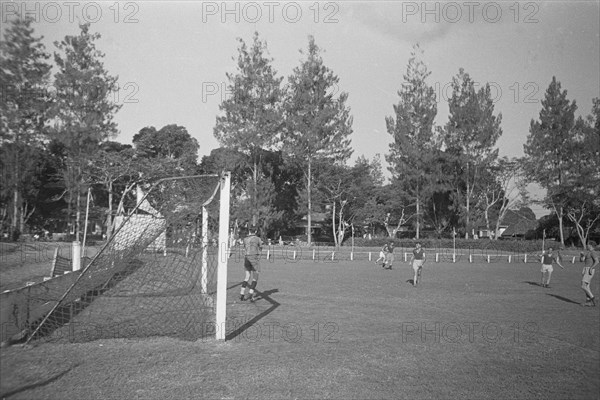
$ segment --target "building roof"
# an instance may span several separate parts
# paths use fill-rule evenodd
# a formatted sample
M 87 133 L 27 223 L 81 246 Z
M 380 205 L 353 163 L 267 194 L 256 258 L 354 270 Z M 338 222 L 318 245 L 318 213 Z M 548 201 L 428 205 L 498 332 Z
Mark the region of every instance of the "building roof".
M 529 216 L 518 211 L 509 210 L 506 215 L 504 221 L 508 226 L 502 234 L 503 237 L 517 236 L 521 236 L 525 235 L 528 231 L 536 229 L 538 222 L 537 220 L 529 218 Z
M 326 213 L 316 212 L 312 212 L 311 217 L 312 215 L 311 222 L 312 227 L 317 227 L 322 226 L 322 225 L 325 220 L 327 215 Z M 305 214 L 301 219 L 301 221 L 295 226 L 297 227 L 301 227 L 305 228 L 308 226 L 307 217 Z

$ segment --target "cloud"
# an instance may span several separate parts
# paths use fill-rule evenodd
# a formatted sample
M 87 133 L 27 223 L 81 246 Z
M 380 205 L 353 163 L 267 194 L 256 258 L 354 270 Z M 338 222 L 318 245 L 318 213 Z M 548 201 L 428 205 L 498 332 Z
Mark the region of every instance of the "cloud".
M 456 25 L 443 20 L 442 10 L 440 7 L 438 16 L 433 15 L 438 12 L 433 9 L 434 13 L 424 15 L 425 22 L 422 22 L 422 11 L 419 3 L 407 2 L 383 2 L 381 3 L 354 3 L 346 5 L 341 9 L 344 15 L 355 20 L 371 30 L 394 39 L 412 43 L 418 42 L 427 43 L 443 39 Z M 434 21 L 438 17 L 440 22 Z

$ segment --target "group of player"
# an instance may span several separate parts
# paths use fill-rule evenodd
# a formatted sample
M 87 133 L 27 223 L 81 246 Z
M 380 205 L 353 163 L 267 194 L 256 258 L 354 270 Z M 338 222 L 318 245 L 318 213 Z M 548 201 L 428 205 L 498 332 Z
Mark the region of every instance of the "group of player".
M 424 251 L 419 242 L 417 242 L 414 249 L 412 251 L 411 259 L 409 262 L 412 266 L 414 272 L 414 276 L 412 282 L 413 286 L 417 286 L 418 283 L 421 282 L 421 275 L 424 264 L 426 260 Z M 375 262 L 376 265 L 382 262 L 382 267 L 385 269 L 392 269 L 394 260 L 394 242 L 392 241 L 385 244 L 381 250 L 378 258 Z
M 244 264 L 245 276 L 241 285 L 240 302 L 248 299 L 252 302 L 257 299 L 256 288 L 260 271 L 260 260 L 263 242 L 256 234 L 256 229 L 250 229 L 249 234 L 243 241 L 245 252 Z M 581 287 L 586 296 L 586 301 L 582 306 L 596 306 L 595 298 L 590 289 L 591 280 L 599 263 L 598 255 L 595 250 L 596 245 L 595 241 L 588 241 L 587 252 L 581 256 L 585 264 L 582 273 L 582 283 Z M 547 251 L 543 251 L 540 257 L 541 263 L 541 287 L 549 288 L 554 263 L 564 269 L 559 255 L 554 253 L 550 246 Z M 418 241 L 412 251 L 410 263 L 415 274 L 412 281 L 413 287 L 421 283 L 423 269 L 426 259 L 424 250 Z M 384 269 L 392 270 L 394 261 L 394 242 L 390 241 L 383 246 L 375 263 L 381 264 Z M 245 295 L 249 289 L 249 298 Z
M 585 292 L 586 298 L 585 303 L 581 303 L 582 306 L 596 306 L 595 298 L 590 288 L 591 281 L 595 273 L 595 269 L 599 263 L 598 255 L 595 249 L 596 245 L 595 241 L 589 241 L 587 245 L 587 251 L 581 255 L 581 259 L 585 264 L 582 271 L 582 278 L 581 289 Z M 541 286 L 548 289 L 553 271 L 553 263 L 556 263 L 560 268 L 564 269 L 564 267 L 561 263 L 561 258 L 559 254 L 553 253 L 553 248 L 549 247 L 547 251 L 543 251 L 540 257 L 542 266 L 541 267 Z
M 581 287 L 586 296 L 586 302 L 580 304 L 583 306 L 596 306 L 595 298 L 590 288 L 591 279 L 594 275 L 596 267 L 599 263 L 598 255 L 595 250 L 596 244 L 594 241 L 589 241 L 587 247 L 587 252 L 583 253 L 581 258 L 585 265 L 582 271 L 582 282 Z M 548 289 L 553 271 L 553 263 L 556 263 L 560 268 L 564 269 L 560 259 L 560 254 L 553 254 L 553 248 L 549 247 L 547 251 L 543 251 L 540 257 L 541 264 L 541 286 Z M 412 282 L 415 287 L 421 280 L 421 275 L 425 259 L 425 254 L 420 243 L 417 242 L 412 252 L 411 260 L 409 262 L 412 266 L 414 273 L 414 277 Z M 378 265 L 381 261 L 383 269 L 392 269 L 394 258 L 394 243 L 391 241 L 384 245 L 379 254 L 379 258 L 374 262 Z

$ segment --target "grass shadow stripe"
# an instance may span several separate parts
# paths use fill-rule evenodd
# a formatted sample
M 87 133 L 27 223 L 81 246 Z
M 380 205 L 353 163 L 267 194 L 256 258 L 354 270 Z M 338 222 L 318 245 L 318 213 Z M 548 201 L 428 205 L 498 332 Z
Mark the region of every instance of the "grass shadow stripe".
M 64 376 L 80 364 L 75 364 L 69 368 L 55 375 L 43 380 L 36 382 L 14 389 L 8 391 L 0 394 L 0 398 L 4 399 L 19 393 L 29 390 L 41 387 L 54 382 L 58 380 Z

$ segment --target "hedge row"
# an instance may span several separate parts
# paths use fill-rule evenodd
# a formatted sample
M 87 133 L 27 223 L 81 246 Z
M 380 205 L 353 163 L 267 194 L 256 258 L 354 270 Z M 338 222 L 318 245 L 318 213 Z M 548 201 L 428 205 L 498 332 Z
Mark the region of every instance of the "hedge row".
M 527 253 L 541 251 L 542 247 L 542 241 L 516 240 L 462 239 L 456 239 L 456 249 L 480 249 Z M 417 242 L 421 243 L 422 247 L 432 249 L 452 249 L 454 245 L 453 239 L 401 239 L 379 238 L 368 239 L 362 238 L 354 238 L 354 247 L 381 247 L 392 240 L 396 248 L 414 248 Z M 546 249 L 551 246 L 556 249 L 560 248 L 560 243 L 546 240 L 545 245 Z M 346 240 L 342 246 L 351 246 L 351 240 Z

